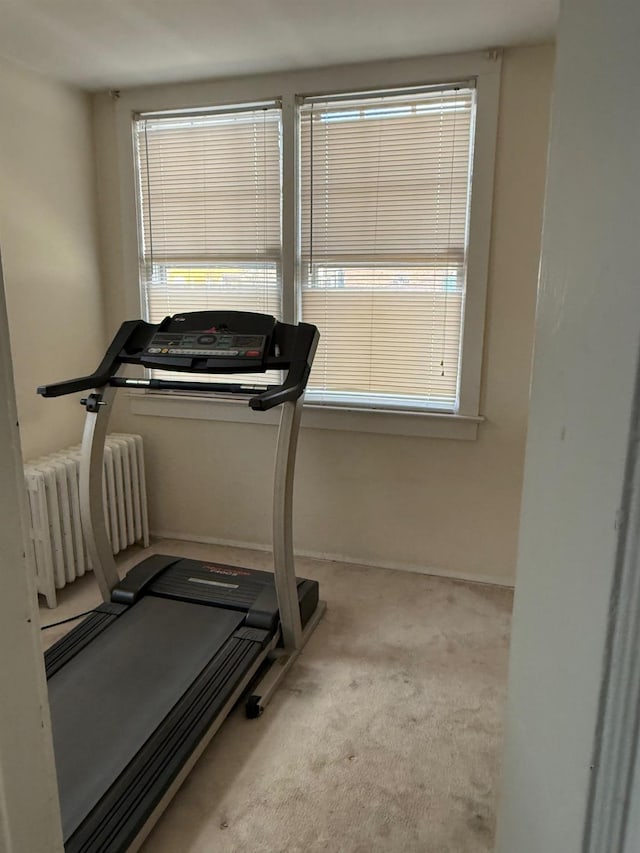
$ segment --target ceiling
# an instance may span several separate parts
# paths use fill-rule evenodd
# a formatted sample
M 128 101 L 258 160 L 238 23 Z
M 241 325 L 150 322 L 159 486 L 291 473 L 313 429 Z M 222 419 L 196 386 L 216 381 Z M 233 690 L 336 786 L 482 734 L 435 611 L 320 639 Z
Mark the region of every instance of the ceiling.
M 88 89 L 123 88 L 139 84 L 180 81 L 239 74 L 312 67 L 385 58 L 397 58 L 548 41 L 553 38 L 559 0 L 236 0 L 230 3 L 219 0 L 0 0 L 0 56 L 41 73 Z

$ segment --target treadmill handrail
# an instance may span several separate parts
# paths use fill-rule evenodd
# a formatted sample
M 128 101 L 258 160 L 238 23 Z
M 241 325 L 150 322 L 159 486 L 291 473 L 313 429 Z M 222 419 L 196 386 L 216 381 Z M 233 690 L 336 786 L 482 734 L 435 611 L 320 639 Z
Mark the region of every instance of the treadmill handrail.
M 185 380 L 166 380 L 154 378 L 145 379 L 115 376 L 108 380 L 108 384 L 113 387 L 134 389 L 192 391 L 200 391 L 208 393 L 218 393 L 242 395 L 249 396 L 275 389 L 280 389 L 280 385 L 259 386 L 217 382 L 208 382 Z
M 122 352 L 129 350 L 131 343 L 137 332 L 155 327 L 141 320 L 124 321 L 108 348 L 100 364 L 93 373 L 80 377 L 39 386 L 36 393 L 44 397 L 57 397 L 107 385 L 110 379 L 116 372 L 120 364 L 123 363 Z
M 122 364 L 143 364 L 142 354 L 146 344 L 160 324 L 155 325 L 138 320 L 124 322 L 115 336 L 99 366 L 92 374 L 37 387 L 37 393 L 44 397 L 58 397 L 105 386 L 139 388 L 158 390 L 196 391 L 207 394 L 231 393 L 250 396 L 249 405 L 254 411 L 266 411 L 288 401 L 295 401 L 304 393 L 320 334 L 314 325 L 303 323 L 295 325 L 281 323 L 277 324 L 292 345 L 290 353 L 285 357 L 279 354 L 267 355 L 263 362 L 263 373 L 272 368 L 286 370 L 284 381 L 279 385 L 272 385 L 260 390 L 249 385 L 191 380 L 133 379 L 114 376 Z M 154 369 L 176 370 L 176 366 L 157 364 Z M 219 368 L 218 373 L 233 372 L 228 368 Z

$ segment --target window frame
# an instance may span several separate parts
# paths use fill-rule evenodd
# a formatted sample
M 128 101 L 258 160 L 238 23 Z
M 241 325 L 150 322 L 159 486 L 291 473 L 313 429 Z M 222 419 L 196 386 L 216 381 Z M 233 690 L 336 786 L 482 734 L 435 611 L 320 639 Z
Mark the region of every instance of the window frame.
M 457 414 L 367 409 L 353 409 L 306 403 L 303 424 L 314 428 L 341 429 L 409 435 L 474 439 L 481 421 L 480 404 L 486 300 L 490 246 L 501 65 L 499 50 L 464 54 L 380 62 L 133 89 L 119 93 L 113 102 L 115 117 L 114 155 L 120 180 L 121 302 L 129 316 L 139 315 L 141 308 L 138 272 L 137 201 L 132 121 L 134 114 L 231 106 L 266 101 L 282 102 L 282 313 L 284 322 L 297 322 L 299 315 L 299 253 L 300 239 L 298 167 L 299 145 L 298 107 L 300 99 L 328 93 L 380 91 L 474 79 L 477 103 L 472 171 L 467 262 L 467 286 L 463 318 L 459 405 Z M 143 414 L 268 423 L 271 419 L 260 418 L 241 402 L 146 391 L 130 392 L 132 412 Z

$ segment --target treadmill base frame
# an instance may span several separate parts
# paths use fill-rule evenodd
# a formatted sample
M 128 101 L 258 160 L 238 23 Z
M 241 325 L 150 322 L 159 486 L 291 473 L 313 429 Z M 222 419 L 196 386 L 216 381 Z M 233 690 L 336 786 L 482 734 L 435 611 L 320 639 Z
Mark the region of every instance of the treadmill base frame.
M 326 602 L 320 600 L 315 610 L 302 631 L 300 648 L 292 652 L 287 652 L 282 649 L 276 649 L 273 658 L 273 662 L 268 670 L 255 686 L 250 696 L 248 696 L 246 705 L 247 717 L 254 718 L 260 716 L 268 704 L 278 686 L 291 667 L 306 644 L 311 634 L 315 629 L 326 611 Z

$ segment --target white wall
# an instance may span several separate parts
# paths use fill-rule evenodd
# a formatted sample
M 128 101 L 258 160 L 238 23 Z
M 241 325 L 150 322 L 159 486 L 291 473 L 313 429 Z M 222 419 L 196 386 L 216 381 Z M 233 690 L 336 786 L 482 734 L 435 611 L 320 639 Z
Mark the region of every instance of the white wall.
M 505 51 L 498 140 L 482 408 L 486 421 L 474 442 L 309 429 L 302 430 L 296 491 L 295 545 L 300 550 L 341 555 L 360 561 L 431 567 L 443 571 L 508 581 L 513 579 L 519 509 L 545 165 L 553 47 L 539 46 Z M 140 431 L 147 441 L 152 527 L 158 531 L 263 544 L 269 541 L 271 450 L 275 436 L 272 427 L 131 415 L 126 400 L 120 404 L 115 422 L 120 429 Z M 105 95 L 97 100 L 98 128 L 97 142 L 101 176 L 100 204 L 109 318 L 112 328 L 127 316 L 122 295 L 122 247 L 118 241 L 118 168 L 115 152 L 113 105 Z M 225 488 L 212 488 L 219 481 Z
M 589 819 L 589 788 L 602 769 L 592 756 L 601 736 L 598 720 L 609 620 L 616 617 L 611 592 L 620 562 L 629 495 L 622 492 L 629 449 L 637 442 L 638 411 L 634 411 L 634 390 L 638 373 L 640 332 L 639 240 L 640 216 L 640 173 L 638 169 L 639 112 L 629 102 L 627 82 L 637 76 L 640 6 L 630 0 L 564 0 L 560 17 L 536 337 L 514 617 L 502 803 L 498 848 L 501 853 L 573 853 L 585 850 L 622 849 L 616 842 L 583 848 L 583 827 Z
M 31 851 L 62 851 L 62 841 L 46 688 L 32 575 L 25 556 L 22 506 L 25 500 L 18 429 L 16 425 L 16 410 L 6 310 L 0 265 L 0 420 L 0 576 L 2 594 L 0 598 L 0 853 L 25 853 Z
M 95 199 L 95 172 L 89 96 L 79 91 L 46 80 L 0 60 L 0 211 L 0 233 L 23 451 L 27 459 L 78 441 L 83 417 L 76 397 L 53 401 L 36 396 L 36 385 L 93 370 L 106 345 L 98 263 Z
M 629 813 L 626 843 L 621 853 L 636 853 L 640 848 L 640 744 L 636 744 L 636 749 L 634 775 L 633 785 L 629 805 Z

